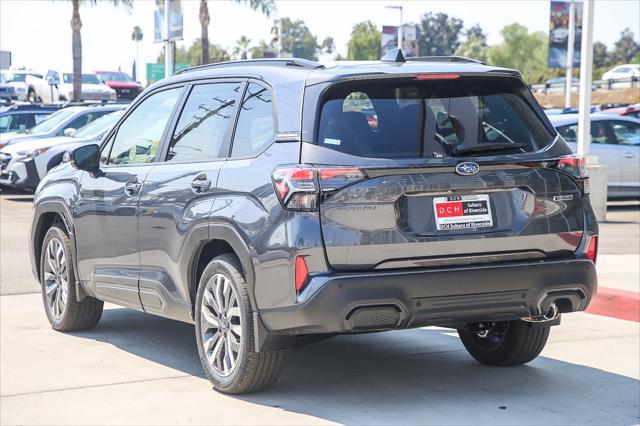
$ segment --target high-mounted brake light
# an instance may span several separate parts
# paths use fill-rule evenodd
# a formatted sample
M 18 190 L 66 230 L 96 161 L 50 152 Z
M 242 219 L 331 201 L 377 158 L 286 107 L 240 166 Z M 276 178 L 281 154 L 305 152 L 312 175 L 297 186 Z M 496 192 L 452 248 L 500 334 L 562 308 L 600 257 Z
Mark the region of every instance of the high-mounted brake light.
M 295 263 L 295 287 L 297 292 L 300 292 L 307 280 L 308 276 L 308 270 L 304 256 L 296 256 Z
M 276 194 L 283 207 L 290 210 L 312 211 L 317 208 L 320 191 L 327 192 L 333 191 L 358 181 L 364 179 L 364 174 L 360 169 L 351 167 L 333 167 L 319 168 L 303 165 L 298 166 L 284 166 L 275 169 L 272 174 L 272 178 Z
M 416 75 L 416 79 L 421 80 L 439 80 L 456 79 L 460 77 L 460 76 L 461 75 L 457 74 L 447 73 L 449 74 L 420 74 Z

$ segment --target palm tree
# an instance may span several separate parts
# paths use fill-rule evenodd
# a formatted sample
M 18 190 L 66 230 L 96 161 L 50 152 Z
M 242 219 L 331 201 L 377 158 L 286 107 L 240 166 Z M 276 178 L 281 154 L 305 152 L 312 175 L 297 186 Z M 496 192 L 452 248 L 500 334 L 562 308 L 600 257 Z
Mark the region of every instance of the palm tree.
M 209 63 L 209 51 L 208 47 L 209 43 L 208 32 L 208 28 L 210 21 L 210 17 L 208 7 L 207 0 L 200 0 L 200 4 L 199 17 L 202 29 L 201 28 L 202 50 L 202 64 L 206 64 Z M 233 0 L 235 3 L 248 5 L 251 9 L 259 11 L 268 17 L 275 11 L 275 5 L 274 0 Z
M 248 59 L 249 46 L 252 40 L 243 35 L 236 41 L 236 45 L 233 51 L 234 56 L 239 57 L 242 59 Z
M 79 8 L 81 2 L 88 2 L 94 6 L 99 0 L 71 0 L 73 12 L 71 21 L 72 35 L 73 76 L 73 100 L 75 101 L 80 100 L 82 81 L 82 47 L 81 34 L 82 22 L 80 17 Z M 123 5 L 130 11 L 133 1 L 131 0 L 109 0 L 114 6 Z
M 136 56 L 135 69 L 136 73 L 135 79 L 140 79 L 140 75 L 139 54 L 139 42 L 143 40 L 143 35 L 142 30 L 138 25 L 134 26 L 132 31 L 131 38 L 136 44 Z

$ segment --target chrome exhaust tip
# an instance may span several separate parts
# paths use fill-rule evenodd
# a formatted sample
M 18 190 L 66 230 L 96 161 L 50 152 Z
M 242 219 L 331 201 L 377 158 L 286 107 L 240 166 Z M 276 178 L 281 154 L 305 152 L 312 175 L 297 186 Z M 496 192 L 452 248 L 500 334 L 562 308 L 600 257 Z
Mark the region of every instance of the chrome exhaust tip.
M 560 315 L 559 309 L 555 303 L 551 303 L 548 308 L 547 312 L 541 315 L 532 316 L 521 318 L 524 321 L 530 322 L 541 323 L 553 321 L 557 319 Z

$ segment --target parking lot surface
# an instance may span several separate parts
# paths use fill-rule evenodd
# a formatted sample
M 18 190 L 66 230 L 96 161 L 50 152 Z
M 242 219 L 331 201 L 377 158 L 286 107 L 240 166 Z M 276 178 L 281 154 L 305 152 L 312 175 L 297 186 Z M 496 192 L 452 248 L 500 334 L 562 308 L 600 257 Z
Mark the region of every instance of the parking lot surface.
M 202 372 L 197 355 L 193 326 L 109 305 L 95 330 L 78 333 L 57 333 L 50 329 L 43 310 L 38 285 L 30 274 L 27 237 L 31 216 L 31 196 L 2 191 L 0 199 L 0 424 L 424 424 L 640 424 L 640 322 L 621 318 L 620 299 L 632 315 L 640 289 L 640 207 L 636 204 L 612 205 L 606 222 L 601 224 L 601 244 L 598 265 L 602 309 L 594 313 L 579 313 L 563 316 L 561 326 L 552 328 L 550 340 L 540 358 L 525 366 L 513 368 L 496 368 L 479 365 L 468 355 L 452 329 L 428 328 L 333 338 L 288 352 L 283 376 L 272 390 L 249 396 L 233 397 L 214 392 Z

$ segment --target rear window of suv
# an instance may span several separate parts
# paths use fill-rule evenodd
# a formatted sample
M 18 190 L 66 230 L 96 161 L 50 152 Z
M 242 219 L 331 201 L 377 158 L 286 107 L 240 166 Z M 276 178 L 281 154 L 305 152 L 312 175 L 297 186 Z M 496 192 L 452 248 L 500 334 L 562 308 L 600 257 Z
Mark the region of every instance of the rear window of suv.
M 507 77 L 468 77 L 455 75 L 444 79 L 431 80 L 415 78 L 398 80 L 374 80 L 340 83 L 329 89 L 322 102 L 316 142 L 321 146 L 356 156 L 384 158 L 439 158 L 454 156 L 513 154 L 536 151 L 551 143 L 554 135 L 533 108 L 534 99 L 519 79 Z

